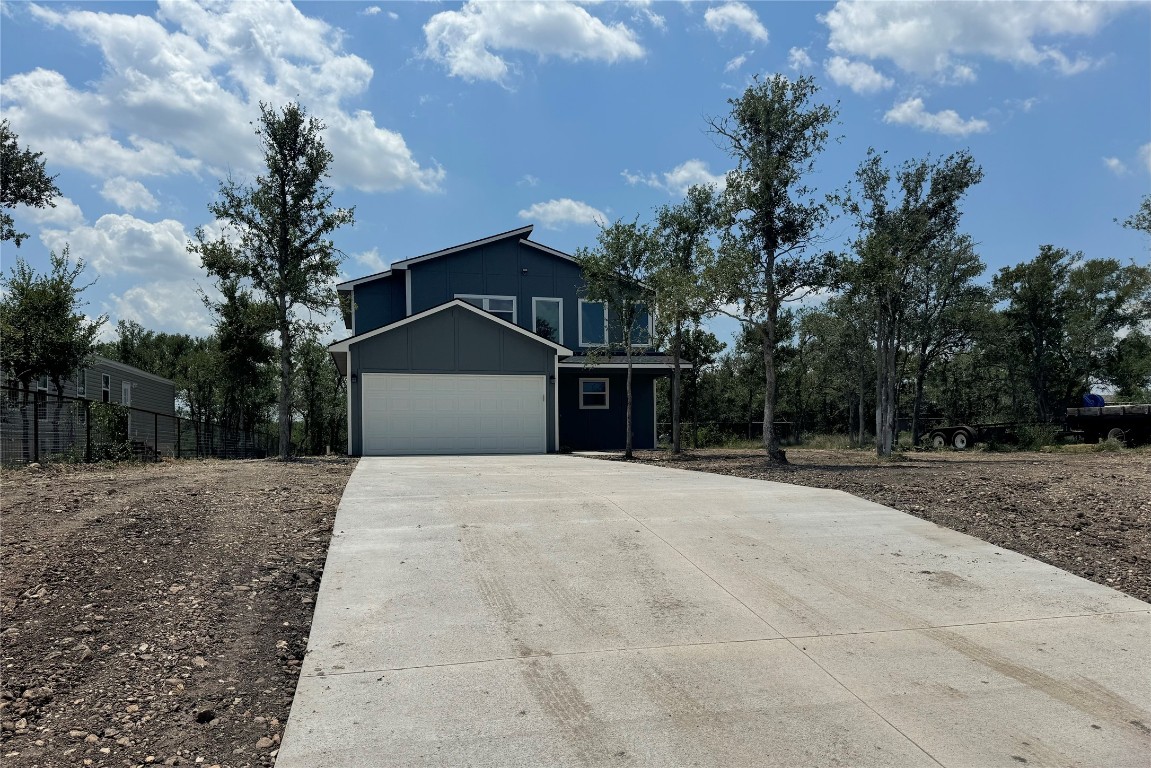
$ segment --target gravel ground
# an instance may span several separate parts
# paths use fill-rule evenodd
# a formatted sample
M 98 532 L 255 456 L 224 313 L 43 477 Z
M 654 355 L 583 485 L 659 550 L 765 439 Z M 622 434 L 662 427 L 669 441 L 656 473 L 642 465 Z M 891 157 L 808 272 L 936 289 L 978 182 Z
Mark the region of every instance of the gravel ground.
M 334 459 L 299 461 L 183 461 L 158 464 L 27 469 L 0 472 L 3 506 L 0 518 L 0 665 L 0 751 L 6 767 L 188 765 L 241 767 L 273 765 L 295 688 L 336 508 L 355 461 Z M 646 463 L 846 490 L 1045 561 L 1145 600 L 1151 600 L 1151 452 L 1048 454 L 925 453 L 883 463 L 864 452 L 791 449 L 789 467 L 769 467 L 758 451 L 698 450 L 677 458 L 655 452 L 639 452 Z
M 699 449 L 677 456 L 655 451 L 636 451 L 637 460 L 664 466 L 842 490 L 1035 558 L 1151 603 L 1151 449 L 1093 453 L 916 452 L 896 460 L 880 461 L 870 451 L 794 449 L 787 449 L 790 466 L 770 466 L 759 450 Z
M 116 467 L 52 467 L 4 472 L 0 598 L 3 679 L 0 685 L 0 748 L 5 766 L 131 766 L 146 765 L 259 766 L 272 764 L 295 689 L 337 504 L 355 462 L 344 460 L 307 460 L 284 463 L 269 461 L 187 461 Z

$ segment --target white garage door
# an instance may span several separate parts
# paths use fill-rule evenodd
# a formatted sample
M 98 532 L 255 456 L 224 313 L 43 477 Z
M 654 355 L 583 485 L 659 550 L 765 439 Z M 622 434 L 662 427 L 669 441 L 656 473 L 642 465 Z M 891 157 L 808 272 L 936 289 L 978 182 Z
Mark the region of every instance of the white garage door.
M 525 453 L 546 453 L 546 376 L 514 375 L 400 374 L 375 373 L 362 375 L 363 431 L 363 455 Z

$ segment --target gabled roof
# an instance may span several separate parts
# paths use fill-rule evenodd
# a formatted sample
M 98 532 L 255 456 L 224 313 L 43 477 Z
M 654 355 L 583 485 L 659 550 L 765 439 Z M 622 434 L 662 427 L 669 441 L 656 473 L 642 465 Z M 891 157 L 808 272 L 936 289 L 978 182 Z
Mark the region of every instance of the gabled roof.
M 571 257 L 527 240 L 535 225 L 528 225 L 519 228 L 422 255 L 394 262 L 388 270 L 337 284 L 337 290 L 349 290 L 356 285 L 390 276 L 396 270 L 406 270 L 410 266 L 414 264 L 507 239 L 514 238 L 520 239 L 520 242 L 537 247 L 544 251 L 570 259 Z
M 337 341 L 328 346 L 329 353 L 334 357 L 342 375 L 346 375 L 346 360 L 341 360 L 348 352 L 351 344 L 356 344 L 378 335 L 389 332 L 407 324 L 455 307 L 461 308 L 476 314 L 485 319 L 523 335 L 538 343 L 553 348 L 559 356 L 566 357 L 573 355 L 573 350 L 556 343 L 459 299 L 454 299 L 424 311 L 372 330 Z

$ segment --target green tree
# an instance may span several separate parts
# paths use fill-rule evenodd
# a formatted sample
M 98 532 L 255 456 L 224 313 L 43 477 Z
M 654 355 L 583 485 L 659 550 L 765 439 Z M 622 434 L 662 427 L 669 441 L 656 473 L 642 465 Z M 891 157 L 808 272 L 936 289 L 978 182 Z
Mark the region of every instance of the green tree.
M 314 455 L 323 454 L 329 447 L 347 445 L 340 439 L 344 432 L 344 423 L 346 419 L 346 404 L 343 380 L 332 362 L 325 346 L 314 339 L 308 339 L 299 350 L 296 382 L 297 392 L 295 401 L 301 420 L 301 437 L 300 444 L 302 452 Z
M 55 176 L 49 176 L 46 171 L 42 153 L 20 148 L 17 134 L 12 131 L 9 122 L 6 118 L 0 122 L 0 207 L 6 210 L 0 211 L 0 241 L 12 240 L 18 248 L 27 235 L 16 231 L 13 217 L 7 212 L 19 204 L 40 208 L 55 207 L 54 198 L 61 194 L 54 182 Z
M 673 360 L 670 417 L 672 429 L 672 454 L 681 453 L 681 437 L 682 369 L 685 331 L 699 322 L 707 307 L 707 296 L 699 277 L 711 262 L 713 252 L 707 239 L 717 224 L 718 210 L 715 189 L 710 185 L 694 185 L 688 189 L 684 202 L 674 206 L 663 206 L 658 209 L 653 233 L 654 243 L 651 283 L 654 290 L 653 307 L 661 335 L 670 337 L 670 349 Z
M 214 323 L 220 381 L 219 392 L 221 421 L 227 431 L 250 436 L 275 403 L 275 349 L 268 339 L 277 326 L 274 308 L 269 302 L 259 300 L 236 279 L 219 281 L 218 285 L 222 298 L 219 302 L 204 300 L 216 318 Z
M 1115 259 L 1084 260 L 1083 254 L 1044 244 L 1033 260 L 1001 269 L 992 280 L 995 298 L 1005 303 L 1003 310 L 1003 341 L 1010 367 L 1023 371 L 1034 402 L 1035 416 L 1042 421 L 1052 421 L 1059 409 L 1073 402 L 1093 384 L 1107 380 L 1107 360 L 1116 358 L 1119 339 L 1148 319 L 1151 308 L 1151 268 L 1121 264 Z
M 728 174 L 723 199 L 726 229 L 714 267 L 709 271 L 707 281 L 714 299 L 713 309 L 738 320 L 758 336 L 764 360 L 764 445 L 769 461 L 786 463 L 774 426 L 776 403 L 776 352 L 780 340 L 777 327 L 784 302 L 796 301 L 833 282 L 836 261 L 832 253 L 820 250 L 820 232 L 831 217 L 828 200 L 818 200 L 806 182 L 814 170 L 815 159 L 823 150 L 838 112 L 832 107 L 814 102 L 819 90 L 810 76 L 792 80 L 778 74 L 764 81 L 756 80 L 739 98 L 729 100 L 731 114 L 709 120 L 711 130 L 738 165 Z
M 261 102 L 261 118 L 256 130 L 263 150 L 266 172 L 249 185 L 230 179 L 220 184 L 219 199 L 209 205 L 209 211 L 229 229 L 219 239 L 211 240 L 202 228 L 188 250 L 199 255 L 207 272 L 225 281 L 238 280 L 250 284 L 259 299 L 273 306 L 279 340 L 280 386 L 278 415 L 281 459 L 289 458 L 291 442 L 293 355 L 299 341 L 322 327 L 308 319 L 311 313 L 322 313 L 339 305 L 332 284 L 343 256 L 329 237 L 342 225 L 354 223 L 354 210 L 332 207 L 333 193 L 325 182 L 333 157 L 321 138 L 324 125 L 294 102 L 278 110 Z
M 1151 235 L 1151 194 L 1145 195 L 1142 200 L 1138 211 L 1123 222 L 1122 223 L 1123 227 L 1143 232 L 1145 234 Z
M 926 259 L 919 261 L 912 278 L 908 316 L 908 339 L 915 362 L 914 393 L 911 421 L 912 443 L 916 446 L 919 442 L 925 383 L 930 368 L 942 358 L 966 347 L 973 339 L 990 303 L 988 290 L 974 281 L 984 273 L 985 266 L 976 252 L 972 239 L 965 235 L 942 237 L 929 248 Z
M 847 208 L 856 216 L 861 231 L 855 245 L 859 260 L 852 271 L 853 290 L 863 292 L 876 314 L 876 446 L 879 457 L 891 456 L 897 423 L 899 371 L 902 364 L 901 354 L 917 281 L 926 273 L 928 261 L 937 254 L 940 244 L 956 236 L 961 213 L 959 204 L 968 189 L 982 179 L 982 170 L 965 150 L 934 162 L 929 158 L 906 161 L 893 170 L 884 166 L 883 155 L 871 149 L 856 174 L 858 189 L 848 196 Z
M 101 316 L 92 321 L 81 312 L 80 294 L 92 284 L 77 284 L 85 268 L 83 259 L 72 262 L 66 247 L 60 254 L 50 253 L 51 272 L 38 275 L 23 259 L 18 258 L 9 275 L 0 281 L 4 296 L 0 299 L 0 337 L 4 338 L 0 351 L 0 366 L 22 385 L 26 399 L 35 380 L 45 375 L 55 385 L 58 395 L 62 397 L 62 381 L 80 369 L 94 350 L 96 338 L 107 317 Z
M 595 249 L 578 248 L 575 257 L 583 272 L 586 283 L 584 293 L 587 300 L 604 303 L 605 311 L 614 316 L 618 328 L 610 329 L 604 350 L 619 346 L 626 359 L 626 415 L 625 458 L 631 459 L 633 454 L 632 414 L 633 400 L 632 384 L 634 348 L 648 346 L 651 342 L 649 328 L 651 289 L 646 284 L 652 272 L 653 239 L 649 228 L 635 221 L 628 223 L 618 220 L 610 225 L 601 225 Z
M 1151 397 L 1151 336 L 1136 328 L 1117 341 L 1114 349 L 1106 356 L 1106 378 L 1116 389 L 1119 396 L 1145 402 Z

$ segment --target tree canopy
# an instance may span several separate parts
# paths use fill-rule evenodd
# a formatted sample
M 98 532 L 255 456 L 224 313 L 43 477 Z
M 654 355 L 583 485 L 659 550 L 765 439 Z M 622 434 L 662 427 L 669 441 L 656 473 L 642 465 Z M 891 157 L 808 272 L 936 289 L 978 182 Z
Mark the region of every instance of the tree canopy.
M 9 120 L 0 120 L 0 205 L 4 210 L 0 210 L 0 241 L 13 241 L 18 248 L 28 234 L 15 231 L 15 221 L 8 211 L 21 204 L 39 208 L 55 207 L 54 198 L 61 194 L 54 182 L 55 177 L 47 174 L 42 154 L 19 146 L 17 134 L 11 130 Z

